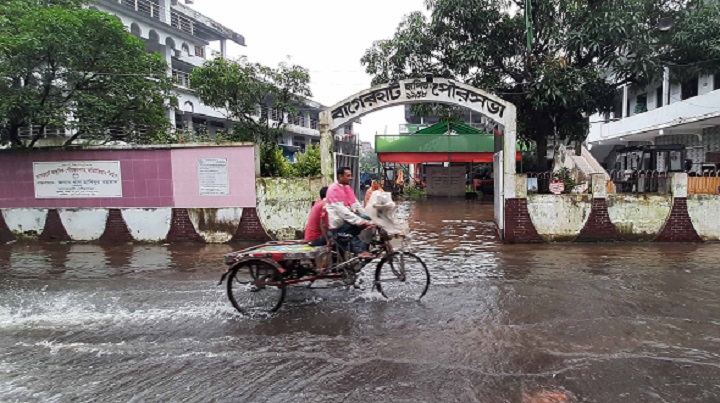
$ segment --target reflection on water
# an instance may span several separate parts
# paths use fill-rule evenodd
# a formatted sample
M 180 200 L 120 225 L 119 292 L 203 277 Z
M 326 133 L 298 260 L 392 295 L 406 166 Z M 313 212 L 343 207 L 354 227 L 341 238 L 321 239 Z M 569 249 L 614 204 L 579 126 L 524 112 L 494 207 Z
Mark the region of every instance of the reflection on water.
M 444 199 L 401 203 L 401 213 L 409 217 L 413 249 L 425 259 L 432 274 L 432 286 L 422 303 L 398 300 L 387 302 L 370 289 L 372 269 L 363 274 L 363 290 L 291 288 L 281 312 L 264 318 L 242 318 L 234 312 L 217 280 L 224 269 L 222 254 L 247 245 L 46 245 L 17 243 L 0 247 L 0 401 L 284 401 L 533 402 L 597 401 L 720 401 L 720 354 L 720 250 L 717 245 L 594 244 L 505 245 L 497 242 L 491 203 Z

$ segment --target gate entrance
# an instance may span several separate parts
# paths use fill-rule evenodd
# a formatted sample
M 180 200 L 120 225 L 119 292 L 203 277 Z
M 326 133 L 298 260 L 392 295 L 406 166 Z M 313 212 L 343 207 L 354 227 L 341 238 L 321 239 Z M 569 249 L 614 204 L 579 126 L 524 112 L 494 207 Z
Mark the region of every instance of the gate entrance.
M 428 77 L 424 79 L 410 79 L 376 86 L 356 94 L 323 111 L 320 115 L 320 123 L 322 170 L 324 179 L 328 184 L 334 180 L 333 144 L 334 140 L 333 131 L 370 113 L 390 107 L 422 103 L 435 103 L 465 107 L 481 114 L 499 124 L 502 129 L 502 146 L 497 148 L 493 159 L 495 176 L 495 221 L 504 239 L 504 211 L 505 200 L 515 196 L 516 126 L 516 109 L 514 105 L 505 101 L 494 95 L 474 87 L 443 78 Z

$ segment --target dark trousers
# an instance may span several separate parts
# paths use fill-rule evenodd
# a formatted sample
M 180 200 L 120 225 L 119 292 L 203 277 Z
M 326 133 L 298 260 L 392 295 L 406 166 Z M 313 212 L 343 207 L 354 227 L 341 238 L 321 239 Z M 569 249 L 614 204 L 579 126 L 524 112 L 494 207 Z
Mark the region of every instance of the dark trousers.
M 320 246 L 323 246 L 327 244 L 327 241 L 324 236 L 322 236 L 318 238 L 311 242 L 310 241 L 310 246 L 316 247 Z
M 358 236 L 364 229 L 364 227 L 353 225 L 345 222 L 342 226 L 337 229 L 331 231 L 332 234 L 345 233 L 353 236 L 350 247 L 352 252 L 356 254 L 361 253 L 368 250 L 369 245 L 361 241 Z M 369 220 L 370 218 L 364 215 L 358 215 L 365 220 Z

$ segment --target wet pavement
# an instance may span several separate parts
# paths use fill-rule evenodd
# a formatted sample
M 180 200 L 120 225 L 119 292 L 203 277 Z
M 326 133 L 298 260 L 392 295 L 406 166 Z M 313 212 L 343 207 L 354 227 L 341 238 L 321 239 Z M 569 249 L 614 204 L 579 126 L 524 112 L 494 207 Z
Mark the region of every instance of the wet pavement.
M 234 311 L 217 281 L 223 269 L 221 255 L 241 245 L 183 246 L 8 245 L 0 247 L 0 402 L 170 401 L 311 402 L 720 402 L 720 245 L 609 244 L 605 245 L 501 245 L 494 236 L 492 204 L 442 199 L 403 205 L 413 228 L 413 249 L 427 261 L 434 283 L 421 303 L 402 300 L 386 301 L 366 285 L 363 290 L 291 290 L 279 313 L 264 318 L 244 318 Z

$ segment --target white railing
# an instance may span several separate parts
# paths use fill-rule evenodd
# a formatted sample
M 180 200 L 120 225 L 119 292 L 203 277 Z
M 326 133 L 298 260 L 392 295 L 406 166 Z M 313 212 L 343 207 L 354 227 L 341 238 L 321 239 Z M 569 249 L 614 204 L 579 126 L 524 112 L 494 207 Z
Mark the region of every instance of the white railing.
M 166 12 L 166 8 L 159 5 L 154 2 L 147 0 L 117 0 L 117 2 L 140 13 L 155 19 L 162 20 L 162 15 Z M 170 15 L 170 25 L 194 36 L 194 21 L 186 16 L 177 12 L 171 10 Z
M 194 36 L 194 21 L 183 15 L 173 11 L 171 11 L 171 24 L 172 26 L 190 34 Z
M 40 125 L 35 125 L 23 127 L 19 129 L 19 137 L 24 139 L 39 138 L 60 138 L 69 137 L 77 133 L 81 130 L 85 131 L 87 135 L 92 136 L 102 135 L 112 137 L 120 137 L 135 134 L 146 134 L 148 131 L 146 126 L 140 126 L 131 128 L 115 126 L 104 126 L 101 128 L 96 125 L 92 125 L 75 122 L 69 122 L 64 126 L 49 126 L 44 128 Z
M 160 20 L 161 16 L 164 11 L 164 7 L 159 6 L 159 5 L 148 0 L 118 0 L 118 3 L 123 5 L 149 17 Z
M 19 128 L 19 137 L 24 138 L 32 138 L 36 137 L 45 138 L 66 137 L 66 129 L 63 127 L 48 127 L 42 128 L 42 125 L 31 125 L 33 126 L 23 127 Z
M 172 77 L 174 82 L 179 86 L 186 88 L 191 88 L 190 85 L 190 73 L 189 73 L 179 70 L 172 69 Z

